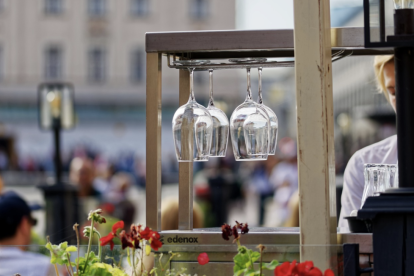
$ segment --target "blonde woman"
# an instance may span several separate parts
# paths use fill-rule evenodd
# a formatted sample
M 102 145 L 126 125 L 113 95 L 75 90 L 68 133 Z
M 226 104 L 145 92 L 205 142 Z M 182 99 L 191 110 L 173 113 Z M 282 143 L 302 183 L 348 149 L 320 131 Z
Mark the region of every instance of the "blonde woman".
M 397 151 L 397 136 L 394 135 L 386 139 L 357 151 L 351 158 L 348 163 L 344 173 L 344 177 L 343 190 L 341 199 L 342 207 L 339 222 L 339 227 L 347 229 L 348 225 L 344 217 L 349 216 L 352 211 L 360 208 L 364 185 L 364 176 L 363 172 L 365 163 L 373 163 L 396 164 L 398 160 Z M 374 63 L 374 68 L 379 90 L 382 92 L 395 111 L 396 111 L 395 82 L 395 78 L 394 55 L 389 56 L 376 56 Z

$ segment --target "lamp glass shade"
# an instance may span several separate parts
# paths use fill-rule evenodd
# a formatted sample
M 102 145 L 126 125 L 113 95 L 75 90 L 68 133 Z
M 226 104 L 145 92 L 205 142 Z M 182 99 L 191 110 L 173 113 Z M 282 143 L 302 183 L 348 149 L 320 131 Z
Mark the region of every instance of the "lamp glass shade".
M 414 9 L 414 0 L 392 0 L 394 1 L 394 5 L 395 9 Z
M 65 129 L 69 129 L 73 128 L 75 124 L 74 107 L 74 93 L 72 84 L 62 83 L 45 83 L 38 86 L 38 90 L 39 110 L 39 125 L 41 129 L 51 129 L 56 121 L 60 122 L 60 128 Z

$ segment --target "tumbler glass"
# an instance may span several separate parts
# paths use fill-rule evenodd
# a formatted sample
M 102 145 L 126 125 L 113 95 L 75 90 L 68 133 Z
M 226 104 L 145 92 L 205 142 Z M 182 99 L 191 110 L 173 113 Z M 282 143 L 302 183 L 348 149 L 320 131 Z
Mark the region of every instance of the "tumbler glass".
M 364 204 L 366 199 L 371 196 L 378 196 L 382 192 L 383 192 L 387 189 L 392 187 L 390 179 L 392 173 L 395 177 L 395 165 L 383 164 L 374 164 L 370 163 L 364 165 L 364 177 L 365 181 L 364 190 L 361 202 L 361 209 Z M 394 169 L 394 173 L 392 172 Z

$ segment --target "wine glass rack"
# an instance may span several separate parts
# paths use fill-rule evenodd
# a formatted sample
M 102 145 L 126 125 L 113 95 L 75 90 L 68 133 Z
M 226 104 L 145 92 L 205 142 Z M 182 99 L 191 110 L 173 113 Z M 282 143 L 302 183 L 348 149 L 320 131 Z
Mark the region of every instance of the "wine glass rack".
M 296 79 L 299 73 L 307 81 L 305 74 L 309 72 L 325 80 L 323 89 L 332 91 L 331 62 L 351 55 L 355 56 L 393 54 L 393 49 L 364 49 L 364 28 L 334 28 L 322 34 L 330 41 L 330 47 L 320 48 L 305 45 L 295 48 L 295 42 L 306 40 L 308 33 L 318 31 L 314 29 L 308 29 L 303 23 L 301 32 L 290 30 L 207 31 L 146 33 L 147 71 L 146 134 L 147 138 L 146 151 L 146 224 L 156 230 L 161 230 L 160 212 L 161 208 L 161 139 L 162 57 L 166 57 L 169 68 L 179 69 L 179 101 L 182 106 L 189 98 L 189 74 L 186 66 L 172 64 L 176 60 L 208 60 L 212 63 L 193 66 L 197 71 L 226 69 L 268 67 L 297 67 L 299 62 L 301 67 L 296 68 Z M 269 248 L 266 254 L 275 254 L 279 252 L 276 245 L 292 246 L 296 248 L 291 258 L 305 258 L 322 255 L 321 259 L 333 253 L 321 253 L 312 249 L 302 250 L 307 246 L 318 243 L 320 245 L 351 243 L 360 243 L 361 262 L 367 264 L 372 250 L 371 234 L 363 235 L 336 232 L 336 215 L 328 216 L 335 207 L 336 198 L 332 192 L 332 169 L 329 165 L 334 161 L 333 146 L 325 141 L 323 145 L 326 149 L 319 154 L 326 164 L 322 166 L 322 183 L 318 186 L 313 182 L 318 180 L 317 172 L 310 170 L 301 164 L 313 146 L 310 136 L 328 131 L 333 135 L 333 111 L 331 95 L 326 95 L 317 91 L 312 99 L 322 99 L 322 105 L 327 111 L 318 116 L 317 123 L 307 116 L 300 115 L 320 109 L 311 105 L 301 105 L 306 93 L 300 93 L 301 86 L 297 84 L 298 124 L 315 124 L 310 134 L 298 125 L 298 143 L 298 153 L 300 188 L 302 192 L 300 202 L 303 206 L 300 219 L 301 228 L 254 228 L 245 238 L 248 247 L 262 243 L 275 245 L 273 249 Z M 225 248 L 219 228 L 201 229 L 193 229 L 193 188 L 192 163 L 179 163 L 179 229 L 172 231 L 162 231 L 164 245 L 161 250 L 166 252 L 171 251 L 182 252 L 177 264 L 172 262 L 171 267 L 184 266 L 189 269 L 186 273 L 194 273 L 197 255 L 193 252 L 212 252 L 210 260 L 217 263 L 213 271 L 218 271 L 226 265 L 231 270 L 231 256 L 237 251 L 235 245 Z M 263 61 L 234 63 L 227 60 L 243 58 L 264 58 L 268 59 L 285 58 L 280 61 Z M 316 242 L 308 237 L 312 234 L 330 236 L 324 242 Z M 314 193 L 325 194 L 324 204 L 308 201 L 318 195 Z M 197 244 L 185 244 L 176 242 L 180 237 L 197 240 Z M 316 61 L 321 61 L 325 69 L 315 66 L 314 56 Z M 315 86 L 311 79 L 307 85 L 311 90 Z M 310 177 L 306 180 L 301 174 L 305 172 Z M 309 54 L 302 49 L 309 46 Z M 308 186 L 312 185 L 313 195 Z M 315 41 L 316 47 L 321 39 Z M 323 265 L 320 261 L 313 259 L 317 263 Z M 315 217 L 315 213 L 323 217 Z M 329 124 L 326 129 L 323 124 Z M 286 58 L 296 59 L 287 61 Z

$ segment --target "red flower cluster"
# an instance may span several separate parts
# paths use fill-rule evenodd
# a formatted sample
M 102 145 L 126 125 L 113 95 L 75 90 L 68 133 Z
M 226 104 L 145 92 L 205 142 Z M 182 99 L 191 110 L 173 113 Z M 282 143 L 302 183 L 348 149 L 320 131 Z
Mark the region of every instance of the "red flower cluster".
M 124 226 L 124 221 L 119 221 L 112 226 L 112 232 L 104 237 L 100 238 L 101 246 L 105 246 L 106 244 L 110 243 L 111 249 L 112 250 L 114 246 L 113 239 L 117 236 L 121 241 L 123 250 L 127 247 L 136 249 L 141 248 L 139 243 L 143 240 L 148 241 L 150 245 L 153 250 L 157 250 L 162 247 L 162 243 L 160 240 L 160 236 L 158 232 L 154 231 L 147 227 L 143 229 L 143 225 L 131 225 L 131 230 L 128 234 L 124 231 L 126 230 L 122 230 L 118 236 L 116 232 L 118 229 L 122 229 Z
M 322 274 L 321 270 L 315 267 L 312 261 L 307 261 L 300 263 L 299 262 L 296 266 L 296 261 L 295 259 L 292 263 L 286 262 L 276 267 L 274 271 L 274 275 L 277 276 L 334 276 L 333 270 L 329 269 L 328 269 Z
M 245 234 L 249 232 L 248 224 L 246 223 L 240 223 L 236 221 L 236 226 L 235 224 L 232 228 L 231 226 L 227 224 L 223 224 L 221 228 L 222 228 L 222 235 L 223 239 L 228 240 L 229 240 L 229 237 L 234 236 L 235 240 L 238 240 L 240 237 L 238 231 L 238 229 L 241 229 L 241 234 Z
M 109 242 L 111 250 L 113 250 L 114 244 L 113 240 L 116 236 L 117 238 L 117 230 L 120 229 L 124 228 L 124 223 L 123 221 L 119 221 L 112 226 L 112 232 L 110 232 L 107 236 L 100 238 L 101 246 L 104 246 L 108 244 Z
M 197 259 L 199 264 L 201 265 L 205 265 L 205 264 L 209 263 L 209 258 L 207 253 L 200 253 Z

